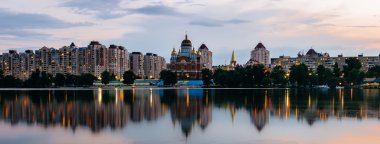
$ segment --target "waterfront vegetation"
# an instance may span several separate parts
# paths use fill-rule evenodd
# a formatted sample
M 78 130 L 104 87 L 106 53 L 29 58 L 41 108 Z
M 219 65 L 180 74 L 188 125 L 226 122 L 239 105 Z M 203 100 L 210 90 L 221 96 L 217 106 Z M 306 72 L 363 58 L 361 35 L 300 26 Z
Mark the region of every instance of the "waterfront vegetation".
M 329 87 L 344 86 L 353 86 L 358 85 L 362 83 L 365 77 L 371 78 L 372 77 L 380 77 L 380 66 L 376 66 L 371 68 L 366 72 L 360 71 L 362 66 L 359 60 L 355 58 L 350 58 L 346 60 L 346 65 L 341 72 L 337 64 L 334 65 L 333 70 L 326 68 L 322 65 L 318 66 L 315 72 L 308 69 L 307 65 L 302 63 L 301 64 L 292 66 L 289 73 L 286 73 L 284 69 L 280 66 L 276 66 L 270 71 L 266 69 L 263 65 L 256 65 L 243 67 L 241 66 L 236 67 L 235 70 L 229 71 L 224 70 L 220 69 L 216 70 L 213 75 L 214 81 L 217 86 L 224 87 L 312 87 L 318 85 L 328 85 Z
M 202 69 L 202 80 L 205 87 L 211 87 L 209 86 L 230 88 L 243 87 L 247 88 L 254 87 L 312 87 L 318 85 L 328 85 L 329 87 L 344 86 L 348 86 L 350 87 L 362 84 L 364 78 L 373 78 L 380 77 L 380 66 L 371 67 L 367 72 L 360 71 L 362 66 L 359 60 L 355 58 L 348 58 L 342 71 L 336 63 L 332 70 L 321 65 L 317 67 L 316 71 L 309 70 L 306 64 L 301 63 L 301 64 L 292 66 L 289 72 L 287 72 L 280 66 L 276 66 L 270 70 L 259 64 L 245 67 L 241 66 L 237 66 L 234 70 L 227 71 L 222 69 L 216 69 L 214 72 L 207 69 Z M 6 88 L 19 87 L 39 88 L 52 87 L 85 87 L 92 86 L 93 84 L 98 78 L 89 73 L 80 75 L 64 74 L 58 73 L 54 76 L 51 74 L 37 70 L 32 73 L 29 79 L 23 81 L 10 75 L 5 76 L 1 70 L 0 73 L 0 87 Z M 163 82 L 165 86 L 175 86 L 178 81 L 177 74 L 169 70 L 163 70 L 160 74 L 160 78 Z M 138 77 L 131 71 L 124 72 L 122 80 L 125 85 L 132 85 Z M 101 84 L 108 84 L 112 81 L 116 80 L 116 76 L 105 70 L 100 77 Z

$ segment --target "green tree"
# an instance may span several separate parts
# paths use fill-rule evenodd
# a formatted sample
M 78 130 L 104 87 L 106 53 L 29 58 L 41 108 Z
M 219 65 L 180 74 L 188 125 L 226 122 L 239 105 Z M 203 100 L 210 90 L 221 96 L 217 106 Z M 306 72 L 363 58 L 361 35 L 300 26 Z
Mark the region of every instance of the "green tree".
M 339 82 L 339 78 L 338 78 L 334 76 L 330 77 L 328 77 L 327 80 L 327 85 L 331 88 L 336 88 L 337 85 L 338 87 Z
M 45 73 L 47 72 L 42 72 L 41 75 L 40 79 L 42 87 L 50 87 L 53 81 L 53 76 L 50 74 Z
M 344 65 L 345 72 L 348 72 L 352 70 L 352 69 L 356 69 L 361 70 L 359 69 L 363 66 L 362 65 L 359 59 L 355 58 L 349 58 L 345 60 L 345 61 L 347 65 L 345 67 Z
M 224 87 L 226 86 L 227 78 L 227 76 L 228 72 L 224 70 L 220 69 L 216 69 L 214 73 L 214 81 L 216 85 Z
M 173 72 L 169 70 L 164 70 L 160 72 L 160 79 L 163 80 L 165 86 L 171 86 L 175 85 L 178 81 L 178 79 L 176 73 Z
M 101 83 L 105 84 L 106 85 L 110 82 L 111 78 L 110 73 L 107 71 L 105 71 L 101 73 Z
M 14 77 L 10 75 L 6 75 L 8 76 L 5 76 L 2 80 L 4 84 L 3 87 L 10 88 L 14 88 L 21 87 L 22 83 L 22 81 L 21 80 Z
M 65 76 L 63 74 L 59 73 L 58 72 L 54 78 L 54 80 L 55 86 L 61 87 L 59 86 L 64 86 L 65 82 Z
M 4 74 L 2 70 L 0 70 L 0 87 L 3 87 L 4 85 L 3 78 L 4 80 Z
M 39 69 L 35 70 L 37 71 L 32 72 L 32 73 L 28 80 L 25 81 L 25 86 L 28 87 L 35 88 L 42 87 L 41 76 L 40 76 L 41 74 Z
M 78 79 L 77 81 L 77 79 L 78 77 L 74 75 L 70 74 L 66 74 L 65 77 L 66 77 L 65 80 L 65 85 L 68 86 L 76 86 L 77 84 Z
M 279 85 L 285 85 L 286 83 L 286 73 L 283 68 L 284 67 L 278 66 L 277 66 L 273 68 L 271 74 L 270 73 L 270 78 L 272 79 L 274 84 Z
M 125 71 L 123 75 L 123 83 L 129 85 L 133 84 L 135 81 L 137 77 L 136 76 L 130 69 L 129 71 Z
M 251 68 L 253 68 L 253 78 L 254 76 L 253 82 L 255 85 L 260 86 L 262 81 L 263 81 L 263 79 L 265 75 L 265 66 L 261 64 L 257 65 L 255 65 Z
M 202 69 L 201 74 L 202 72 L 202 80 L 204 85 L 208 87 L 209 87 L 212 82 L 211 80 L 213 79 L 213 74 L 211 70 L 207 69 Z
M 110 80 L 116 80 L 116 76 L 113 72 L 110 77 Z
M 296 83 L 297 83 L 298 86 L 305 86 L 307 84 L 308 80 L 308 74 L 309 76 L 308 71 L 309 73 L 308 68 L 304 63 L 300 63 L 302 64 L 292 66 L 290 70 L 290 78 L 291 82 Z
M 96 77 L 91 74 L 87 73 L 85 74 L 83 74 L 79 76 L 78 81 L 78 85 L 81 86 L 92 86 L 94 81 L 96 80 Z
M 318 85 L 318 77 L 315 73 L 309 72 L 309 76 L 307 78 L 308 82 L 310 87 L 316 85 Z
M 342 73 L 338 65 L 338 63 L 335 63 L 333 69 L 333 75 L 338 78 L 342 75 Z
M 264 78 L 262 80 L 261 84 L 265 87 L 267 87 L 271 85 L 272 83 L 272 81 L 270 77 L 268 76 L 264 76 Z
M 317 76 L 317 80 L 319 85 L 323 85 L 326 84 L 325 74 L 326 70 L 326 69 L 323 65 L 319 65 L 317 68 L 317 74 L 316 72 Z
M 369 68 L 366 74 L 367 77 L 380 77 L 380 65 L 376 65 L 376 66 Z
M 345 81 L 347 81 L 350 85 L 354 84 L 358 84 L 362 81 L 364 77 L 362 72 L 360 72 L 360 68 L 362 67 L 360 60 L 356 58 L 349 58 L 344 62 L 346 62 L 346 66 L 344 66 L 344 75 Z

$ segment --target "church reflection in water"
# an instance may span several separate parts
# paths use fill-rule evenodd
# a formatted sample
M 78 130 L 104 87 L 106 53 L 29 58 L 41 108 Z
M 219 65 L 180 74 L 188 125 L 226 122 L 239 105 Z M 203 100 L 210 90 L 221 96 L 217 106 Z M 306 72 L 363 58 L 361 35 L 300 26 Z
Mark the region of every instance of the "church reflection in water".
M 44 127 L 60 127 L 70 129 L 75 132 L 78 127 L 86 127 L 93 132 L 96 133 L 108 128 L 112 130 L 126 128 L 129 122 L 136 124 L 145 121 L 156 121 L 169 114 L 174 126 L 179 125 L 186 138 L 191 132 L 194 127 L 198 127 L 203 130 L 206 130 L 213 120 L 213 111 L 216 109 L 223 109 L 230 114 L 232 123 L 235 122 L 236 113 L 239 111 L 244 111 L 250 116 L 250 120 L 259 132 L 262 131 L 272 118 L 281 120 L 294 119 L 301 122 L 306 121 L 308 125 L 312 125 L 316 122 L 331 119 L 343 120 L 348 118 L 360 120 L 365 119 L 379 119 L 380 104 L 379 90 L 355 90 L 351 89 L 347 90 L 320 90 L 274 89 L 252 90 L 246 89 L 242 90 L 236 89 L 139 89 L 125 90 L 117 88 L 113 90 L 106 90 L 98 89 L 94 90 L 60 91 L 0 91 L 0 120 L 11 125 L 16 125 L 22 123 Z

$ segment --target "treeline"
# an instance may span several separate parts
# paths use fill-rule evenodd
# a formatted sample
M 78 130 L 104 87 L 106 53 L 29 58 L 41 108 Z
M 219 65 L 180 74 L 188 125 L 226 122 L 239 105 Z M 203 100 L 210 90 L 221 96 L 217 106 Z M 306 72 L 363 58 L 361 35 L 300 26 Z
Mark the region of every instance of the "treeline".
M 36 71 L 31 74 L 30 78 L 24 81 L 20 80 L 10 75 L 4 76 L 3 71 L 0 71 L 0 87 L 5 88 L 22 88 L 20 87 L 29 88 L 37 88 L 60 87 L 84 87 L 93 86 L 93 84 L 98 78 L 91 74 L 87 73 L 79 75 L 65 74 L 58 73 L 54 76 L 45 72 L 41 72 L 37 69 Z M 133 84 L 136 78 L 135 74 L 131 71 L 126 71 L 123 75 L 123 84 Z M 101 82 L 104 84 L 108 84 L 112 80 L 116 80 L 116 76 L 112 74 L 111 75 L 108 71 L 104 71 L 101 75 Z
M 322 65 L 318 66 L 316 71 L 314 72 L 308 69 L 308 67 L 304 64 L 295 65 L 290 68 L 290 72 L 286 73 L 284 69 L 280 66 L 276 66 L 270 71 L 266 69 L 263 65 L 257 65 L 242 67 L 236 67 L 235 70 L 229 71 L 218 69 L 204 77 L 212 77 L 216 85 L 222 87 L 311 87 L 317 85 L 327 85 L 330 87 L 335 87 L 339 85 L 344 86 L 352 86 L 357 85 L 362 83 L 365 77 L 380 77 L 380 66 L 376 66 L 371 68 L 366 72 L 360 71 L 362 66 L 359 60 L 355 58 L 350 58 L 346 60 L 346 64 L 341 71 L 337 64 L 334 65 L 333 70 L 326 68 Z

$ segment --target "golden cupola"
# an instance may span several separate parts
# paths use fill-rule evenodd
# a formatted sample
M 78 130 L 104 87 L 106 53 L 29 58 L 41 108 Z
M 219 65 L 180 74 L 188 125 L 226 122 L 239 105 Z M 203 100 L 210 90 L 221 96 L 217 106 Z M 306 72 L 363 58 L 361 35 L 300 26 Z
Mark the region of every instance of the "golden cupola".
M 193 48 L 192 50 L 192 54 L 197 54 L 196 50 Z
M 172 56 L 177 55 L 177 53 L 174 47 L 171 54 L 172 55 L 174 55 Z

